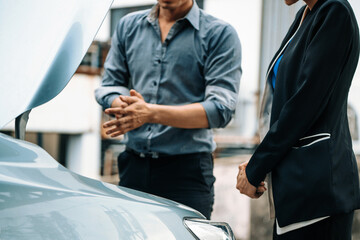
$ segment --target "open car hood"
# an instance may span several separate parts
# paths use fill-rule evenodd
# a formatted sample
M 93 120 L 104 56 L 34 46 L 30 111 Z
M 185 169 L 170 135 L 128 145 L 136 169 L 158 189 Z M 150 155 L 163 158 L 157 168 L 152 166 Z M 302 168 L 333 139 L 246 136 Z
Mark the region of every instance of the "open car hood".
M 113 0 L 44 0 L 18 1 L 0 0 L 0 102 L 0 129 L 19 115 L 52 99 L 64 88 L 76 70 L 90 45 L 112 3 Z

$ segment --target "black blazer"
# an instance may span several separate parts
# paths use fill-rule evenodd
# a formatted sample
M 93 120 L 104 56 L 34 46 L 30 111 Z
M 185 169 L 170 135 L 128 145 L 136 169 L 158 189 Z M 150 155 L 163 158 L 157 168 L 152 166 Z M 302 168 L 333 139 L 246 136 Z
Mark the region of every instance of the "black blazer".
M 252 185 L 257 186 L 264 180 L 266 174 L 271 172 L 276 217 L 280 227 L 294 223 L 339 213 L 349 212 L 360 207 L 360 194 L 358 170 L 355 157 L 353 151 L 347 116 L 347 102 L 350 85 L 358 62 L 359 52 L 359 33 L 357 23 L 351 8 L 346 0 L 319 0 L 307 15 L 304 21 L 284 52 L 278 71 L 275 90 L 273 94 L 270 124 L 269 130 L 250 160 L 246 170 L 247 177 Z M 305 6 L 298 13 L 272 62 L 275 61 L 280 51 L 298 28 Z

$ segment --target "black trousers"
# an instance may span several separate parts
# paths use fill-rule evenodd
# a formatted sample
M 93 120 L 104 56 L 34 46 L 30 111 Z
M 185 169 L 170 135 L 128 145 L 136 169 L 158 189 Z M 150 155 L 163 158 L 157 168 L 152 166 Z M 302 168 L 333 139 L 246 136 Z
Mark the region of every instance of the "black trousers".
M 214 201 L 214 186 L 215 178 L 213 175 L 213 158 L 211 153 L 201 153 L 167 156 L 160 156 L 159 158 L 141 157 L 132 151 L 126 150 L 119 155 L 118 160 L 118 164 L 120 181 L 118 185 L 138 190 L 159 196 L 187 205 L 199 211 L 208 219 L 210 218 Z
M 354 211 L 349 213 L 341 214 L 334 215 L 330 217 L 308 226 L 280 235 L 276 235 L 276 227 L 274 223 L 273 238 L 275 240 L 351 240 L 351 236 L 352 224 L 354 215 Z

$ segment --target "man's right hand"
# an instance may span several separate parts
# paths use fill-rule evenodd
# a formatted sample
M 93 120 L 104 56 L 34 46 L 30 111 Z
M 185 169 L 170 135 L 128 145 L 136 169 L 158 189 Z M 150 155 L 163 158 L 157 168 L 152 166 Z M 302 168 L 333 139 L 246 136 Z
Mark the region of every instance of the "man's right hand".
M 126 103 L 127 107 L 118 107 L 106 109 L 104 113 L 109 114 L 117 115 L 117 119 L 115 120 L 108 121 L 103 124 L 103 127 L 107 129 L 106 134 L 112 137 L 116 137 L 120 135 L 124 134 L 145 124 L 150 122 L 152 116 L 151 105 L 145 102 L 141 94 L 132 89 L 130 92 L 130 96 L 120 96 L 121 101 Z
M 127 107 L 128 105 L 127 103 L 121 100 L 120 96 L 116 98 L 115 98 L 112 103 L 111 106 L 111 108 L 119 108 L 123 109 Z M 115 114 L 116 119 L 118 119 L 122 117 L 123 116 L 119 114 Z

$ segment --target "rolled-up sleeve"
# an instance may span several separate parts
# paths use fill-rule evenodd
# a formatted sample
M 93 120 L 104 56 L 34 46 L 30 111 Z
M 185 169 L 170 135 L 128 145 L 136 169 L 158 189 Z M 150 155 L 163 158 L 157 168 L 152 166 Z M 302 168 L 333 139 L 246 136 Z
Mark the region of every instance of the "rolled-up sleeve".
M 208 56 L 205 65 L 204 72 L 206 84 L 205 100 L 201 103 L 206 112 L 209 124 L 209 128 L 223 128 L 229 123 L 235 111 L 237 102 L 240 80 L 242 71 L 241 66 L 241 46 L 240 41 L 236 32 L 230 25 L 226 25 L 222 30 L 214 31 L 214 33 L 209 40 Z
M 126 33 L 124 29 L 126 29 L 124 21 L 120 20 L 114 33 L 112 39 L 111 47 L 107 56 L 104 66 L 104 73 L 102 81 L 101 86 L 95 90 L 95 97 L 98 103 L 105 109 L 110 107 L 114 99 L 120 95 L 128 95 L 129 93 L 128 85 L 129 79 L 129 74 L 124 45 L 121 38 Z

